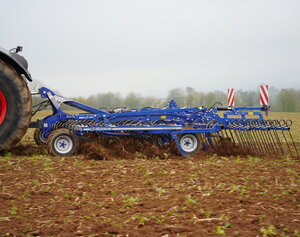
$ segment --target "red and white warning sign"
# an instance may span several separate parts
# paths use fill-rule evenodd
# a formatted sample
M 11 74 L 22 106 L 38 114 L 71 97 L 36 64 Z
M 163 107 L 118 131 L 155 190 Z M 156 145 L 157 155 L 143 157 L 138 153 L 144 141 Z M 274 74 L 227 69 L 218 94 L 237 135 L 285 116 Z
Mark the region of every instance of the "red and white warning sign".
M 234 88 L 229 88 L 228 91 L 228 106 L 234 106 L 235 101 L 234 98 Z
M 268 85 L 261 85 L 260 88 L 260 105 L 268 105 L 269 103 Z

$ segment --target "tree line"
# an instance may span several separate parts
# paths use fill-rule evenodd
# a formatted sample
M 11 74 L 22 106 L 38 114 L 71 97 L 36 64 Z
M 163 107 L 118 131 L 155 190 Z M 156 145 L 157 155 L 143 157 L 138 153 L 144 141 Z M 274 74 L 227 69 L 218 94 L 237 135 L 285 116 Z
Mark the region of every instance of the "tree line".
M 108 109 L 114 107 L 128 107 L 132 108 L 155 107 L 165 107 L 170 99 L 174 99 L 180 107 L 198 107 L 203 106 L 208 108 L 213 106 L 217 103 L 218 104 L 227 105 L 227 91 L 222 91 L 204 92 L 198 91 L 191 87 L 184 88 L 175 88 L 170 90 L 166 98 L 159 98 L 152 96 L 143 96 L 139 93 L 131 92 L 124 96 L 119 93 L 114 93 L 110 92 L 104 93 L 100 93 L 86 97 L 75 97 L 70 99 L 98 108 Z M 269 103 L 271 106 L 271 111 L 278 112 L 300 112 L 300 90 L 292 89 L 277 89 L 273 87 L 270 87 L 269 92 Z M 237 90 L 235 93 L 235 106 L 259 106 L 259 90 L 251 91 Z M 41 100 L 35 96 L 34 100 L 34 104 Z M 33 87 L 38 85 L 36 83 Z
M 204 106 L 208 108 L 214 106 L 218 101 L 218 104 L 227 105 L 227 92 L 220 91 L 206 92 L 197 91 L 193 88 L 187 86 L 185 89 L 181 88 L 176 88 L 169 91 L 167 98 L 159 98 L 151 96 L 143 96 L 137 93 L 131 92 L 124 97 L 117 93 L 101 93 L 87 97 L 79 97 L 71 98 L 79 102 L 100 108 L 123 107 L 137 108 L 150 107 L 165 107 L 170 99 L 174 99 L 180 107 L 197 107 Z M 290 89 L 277 89 L 272 86 L 269 90 L 269 103 L 271 106 L 271 111 L 278 112 L 300 112 L 300 90 Z M 235 93 L 235 106 L 260 106 L 259 97 L 260 93 L 259 90 L 255 91 L 249 91 L 237 90 Z

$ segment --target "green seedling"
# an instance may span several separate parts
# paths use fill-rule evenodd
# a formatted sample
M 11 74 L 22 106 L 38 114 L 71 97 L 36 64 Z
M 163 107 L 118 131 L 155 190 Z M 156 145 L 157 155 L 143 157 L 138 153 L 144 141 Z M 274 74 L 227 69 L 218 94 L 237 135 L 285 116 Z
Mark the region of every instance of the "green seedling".
M 299 175 L 298 174 L 298 173 L 292 169 L 288 168 L 285 169 L 285 170 L 287 174 L 295 176 Z
M 223 226 L 217 226 L 215 230 L 214 229 L 214 233 L 221 235 L 225 235 L 225 231 Z
M 33 185 L 35 186 L 39 186 L 41 184 L 39 180 L 32 180 Z
M 140 199 L 137 197 L 130 197 L 130 198 L 123 200 L 124 206 L 126 208 L 130 207 L 134 205 L 137 205 L 139 203 Z
M 191 198 L 191 195 L 187 195 L 187 198 L 186 203 L 189 204 L 196 204 L 197 202 L 197 201 Z
M 145 181 L 144 182 L 145 185 L 153 184 L 154 182 L 154 180 L 153 179 L 150 179 Z
M 118 194 L 116 191 L 111 191 L 111 194 L 115 196 L 119 195 Z
M 153 176 L 154 176 L 154 172 L 150 171 L 147 171 L 144 176 L 148 177 Z
M 276 234 L 276 228 L 272 225 L 268 225 L 268 227 L 266 228 L 261 228 L 260 231 L 263 235 L 264 236 L 275 236 Z
M 145 217 L 137 215 L 138 216 L 134 216 L 132 219 L 136 221 L 138 221 L 138 225 L 141 226 L 145 225 L 145 223 L 151 221 L 146 217 Z
M 166 191 L 166 190 L 160 187 L 156 187 L 156 190 L 159 194 L 159 196 L 167 192 Z
M 15 205 L 13 205 L 10 212 L 11 215 L 16 215 L 18 210 L 18 207 Z
M 213 215 L 212 211 L 206 210 L 205 210 L 201 213 L 206 217 L 211 217 Z

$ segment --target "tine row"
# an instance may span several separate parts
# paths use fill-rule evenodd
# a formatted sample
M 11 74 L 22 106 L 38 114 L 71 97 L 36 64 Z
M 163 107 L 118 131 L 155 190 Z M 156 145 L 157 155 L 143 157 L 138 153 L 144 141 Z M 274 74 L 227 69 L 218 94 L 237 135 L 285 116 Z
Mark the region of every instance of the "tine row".
M 213 134 L 209 134 L 206 138 L 207 140 L 216 152 L 227 148 L 221 147 L 224 141 L 230 141 L 232 146 L 227 149 L 240 148 L 243 154 L 256 155 L 262 156 L 267 155 L 273 156 L 290 154 L 291 156 L 295 156 L 299 158 L 299 154 L 297 148 L 290 130 L 290 126 L 292 125 L 292 121 L 288 120 L 236 120 L 222 127 L 224 128 L 219 133 Z M 225 153 L 231 154 L 229 150 Z

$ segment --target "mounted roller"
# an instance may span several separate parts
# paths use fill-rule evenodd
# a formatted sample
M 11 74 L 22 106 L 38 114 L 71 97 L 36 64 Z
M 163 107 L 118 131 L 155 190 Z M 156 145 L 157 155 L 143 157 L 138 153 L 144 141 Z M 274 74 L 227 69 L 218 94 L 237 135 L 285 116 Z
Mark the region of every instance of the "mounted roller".
M 27 69 L 28 67 L 27 60 L 18 54 L 23 49 L 19 45 L 18 47 L 9 51 L 0 48 L 0 150 L 5 150 L 10 148 L 17 144 L 24 135 L 30 123 L 32 112 L 32 103 L 30 91 L 27 85 L 27 80 L 32 81 L 31 77 Z

